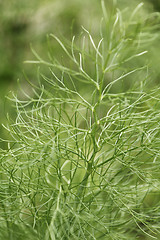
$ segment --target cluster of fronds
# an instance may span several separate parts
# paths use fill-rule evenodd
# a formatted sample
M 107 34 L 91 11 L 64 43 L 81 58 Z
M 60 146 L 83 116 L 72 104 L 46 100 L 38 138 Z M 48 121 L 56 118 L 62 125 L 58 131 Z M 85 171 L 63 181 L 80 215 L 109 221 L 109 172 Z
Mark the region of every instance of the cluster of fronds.
M 117 10 L 116 14 L 108 15 L 102 0 L 102 5 L 104 18 L 102 24 L 99 42 L 84 28 L 81 40 L 81 47 L 77 47 L 76 40 L 74 36 L 70 48 L 52 34 L 50 36 L 60 44 L 68 61 L 66 65 L 61 64 L 55 60 L 50 51 L 50 61 L 43 60 L 33 51 L 37 59 L 29 62 L 47 66 L 48 75 L 38 72 L 39 83 L 35 85 L 30 82 L 35 97 L 27 96 L 27 100 L 20 100 L 14 95 L 14 99 L 17 111 L 17 117 L 14 123 L 5 126 L 14 140 L 8 143 L 8 151 L 1 151 L 0 221 L 0 237 L 8 239 L 95 239 L 148 239 L 153 238 L 158 239 L 159 234 L 160 208 L 159 180 L 160 160 L 159 152 L 160 136 L 159 89 L 147 89 L 147 82 L 151 80 L 148 75 L 148 66 L 144 65 L 144 55 L 148 53 L 143 49 L 144 45 L 155 37 L 152 27 L 135 21 L 135 16 L 140 6 L 134 11 L 127 23 L 122 18 L 121 12 Z

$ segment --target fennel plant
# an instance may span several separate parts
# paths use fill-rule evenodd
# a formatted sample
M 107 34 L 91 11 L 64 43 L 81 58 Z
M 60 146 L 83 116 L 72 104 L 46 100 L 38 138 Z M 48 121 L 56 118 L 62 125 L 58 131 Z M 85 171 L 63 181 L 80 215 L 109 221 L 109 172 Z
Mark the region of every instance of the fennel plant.
M 0 161 L 1 174 L 0 197 L 0 239 L 43 239 L 47 240 L 62 239 L 105 239 L 110 240 L 127 239 L 159 239 L 160 208 L 159 203 L 160 198 L 159 187 L 160 182 L 159 173 L 160 166 L 159 145 L 160 132 L 159 127 L 160 118 L 159 109 L 159 88 L 148 88 L 151 79 L 149 65 L 147 58 L 147 47 L 156 37 L 153 27 L 144 23 L 144 19 L 137 19 L 137 14 L 142 4 L 138 5 L 127 20 L 123 20 L 123 12 L 115 8 L 114 4 L 111 12 L 107 10 L 102 0 L 103 19 L 101 23 L 99 38 L 95 37 L 83 27 L 79 42 L 75 36 L 70 44 L 62 41 L 53 34 L 49 34 L 49 60 L 44 60 L 33 50 L 36 59 L 28 62 L 39 66 L 37 76 L 37 85 L 27 78 L 31 88 L 32 94 L 24 93 L 26 98 L 20 99 L 14 93 L 12 101 L 16 104 L 17 118 L 5 127 L 13 140 L 8 142 L 8 150 L 1 150 Z M 54 58 L 52 51 L 52 41 L 57 41 L 63 51 L 61 61 Z

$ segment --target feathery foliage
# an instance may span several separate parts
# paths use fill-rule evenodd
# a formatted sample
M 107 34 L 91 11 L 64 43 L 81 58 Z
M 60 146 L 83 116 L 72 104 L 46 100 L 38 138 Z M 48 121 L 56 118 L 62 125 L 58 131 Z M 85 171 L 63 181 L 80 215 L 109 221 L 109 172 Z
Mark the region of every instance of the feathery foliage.
M 102 0 L 103 18 L 100 29 L 99 39 L 93 37 L 89 31 L 84 28 L 79 41 L 74 36 L 70 45 L 63 42 L 51 33 L 49 37 L 50 45 L 49 60 L 44 60 L 33 50 L 36 60 L 27 62 L 48 68 L 48 74 L 43 74 L 42 70 L 38 70 L 38 84 L 34 84 L 28 79 L 33 92 L 32 96 L 26 95 L 26 99 L 20 100 L 15 94 L 13 100 L 17 110 L 17 116 L 15 121 L 5 126 L 13 140 L 8 143 L 8 151 L 1 150 L 0 161 L 1 176 L 0 207 L 0 238 L 5 239 L 43 239 L 47 240 L 62 239 L 110 239 L 114 240 L 123 239 L 159 239 L 159 233 L 160 209 L 159 178 L 160 162 L 159 149 L 160 139 L 159 88 L 153 89 L 149 88 L 151 79 L 149 72 L 149 63 L 146 59 L 148 46 L 157 37 L 155 30 L 157 25 L 151 26 L 145 20 L 138 17 L 138 11 L 142 4 L 138 5 L 127 21 L 123 20 L 123 13 L 112 6 L 112 11 L 108 11 Z M 52 51 L 52 41 L 57 41 L 63 51 L 64 64 L 54 58 Z

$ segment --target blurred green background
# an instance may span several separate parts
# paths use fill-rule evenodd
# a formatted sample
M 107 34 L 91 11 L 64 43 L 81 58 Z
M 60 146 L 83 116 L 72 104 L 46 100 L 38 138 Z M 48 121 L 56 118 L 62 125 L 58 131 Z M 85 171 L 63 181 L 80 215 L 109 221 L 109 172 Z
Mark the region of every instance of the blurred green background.
M 63 38 L 69 39 L 70 41 L 73 35 L 80 35 L 82 30 L 81 26 L 83 26 L 87 29 L 91 29 L 95 36 L 99 34 L 99 26 L 102 15 L 101 5 L 99 0 L 87 0 L 83 1 L 79 0 L 67 0 L 69 1 L 61 0 L 62 1 L 56 0 L 33 0 L 35 1 L 27 0 L 7 0 L 3 1 L 1 0 L 0 5 L 0 66 L 0 124 L 6 124 L 8 111 L 11 117 L 14 115 L 15 111 L 12 107 L 11 102 L 7 100 L 5 96 L 12 90 L 17 91 L 18 88 L 17 79 L 20 79 L 22 88 L 27 92 L 27 84 L 23 72 L 25 72 L 31 81 L 36 81 L 37 78 L 36 73 L 36 66 L 27 64 L 23 64 L 25 60 L 33 59 L 33 55 L 30 48 L 31 43 L 33 47 L 40 56 L 47 56 L 48 47 L 47 42 L 47 34 L 52 33 Z M 160 75 L 160 71 L 158 61 L 160 50 L 158 40 L 150 48 L 151 52 L 150 56 L 153 67 L 153 73 L 156 77 L 155 85 L 158 80 Z M 148 12 L 160 11 L 160 0 L 145 0 L 144 3 L 143 14 L 147 16 Z M 117 3 L 117 7 L 121 9 L 126 9 L 126 14 L 131 12 L 127 8 L 135 7 L 141 1 L 135 0 L 136 1 L 119 0 Z M 0 138 L 6 138 L 7 134 L 1 125 L 0 126 Z M 54 56 L 59 57 L 59 50 L 55 44 L 52 48 Z M 112 5 L 112 0 L 106 0 L 105 2 L 108 8 Z M 0 143 L 0 147 L 5 148 L 6 144 L 2 141 Z

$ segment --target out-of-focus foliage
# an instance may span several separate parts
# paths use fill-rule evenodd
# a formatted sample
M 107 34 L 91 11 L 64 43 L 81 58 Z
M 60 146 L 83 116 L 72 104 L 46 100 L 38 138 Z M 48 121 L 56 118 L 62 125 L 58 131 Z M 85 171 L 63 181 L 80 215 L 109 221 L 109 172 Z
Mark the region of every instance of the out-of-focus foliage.
M 37 1 L 17 0 L 15 1 L 5 1 L 1 2 L 0 11 L 0 31 L 1 35 L 0 48 L 1 61 L 0 68 L 0 81 L 1 85 L 11 88 L 11 84 L 16 84 L 16 80 L 22 77 L 22 70 L 28 67 L 23 65 L 23 61 L 31 57 L 30 44 L 31 42 L 38 52 L 44 54 L 46 45 L 46 34 L 52 33 L 63 36 L 70 39 L 75 34 L 80 34 L 82 25 L 96 34 L 98 33 L 99 23 L 101 16 L 101 9 L 100 2 L 96 0 L 77 1 L 71 0 L 67 1 L 63 0 L 59 1 L 57 0 Z M 139 1 L 132 1 L 129 3 L 125 0 L 115 1 L 108 0 L 106 4 L 108 8 L 112 8 L 112 2 L 115 2 L 120 9 L 125 7 L 126 17 L 130 15 L 131 8 L 136 6 Z M 159 11 L 160 1 L 146 0 L 143 9 L 139 14 L 146 15 L 154 9 Z M 155 14 L 148 22 L 154 24 L 157 18 Z M 155 45 L 152 53 L 157 55 L 158 46 Z M 58 55 L 56 46 L 53 54 Z M 29 73 L 32 77 L 32 67 Z M 2 91 L 2 95 L 4 95 L 4 91 Z M 155 59 L 154 55 L 153 59 Z

